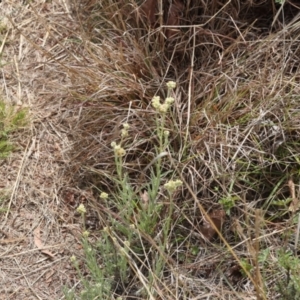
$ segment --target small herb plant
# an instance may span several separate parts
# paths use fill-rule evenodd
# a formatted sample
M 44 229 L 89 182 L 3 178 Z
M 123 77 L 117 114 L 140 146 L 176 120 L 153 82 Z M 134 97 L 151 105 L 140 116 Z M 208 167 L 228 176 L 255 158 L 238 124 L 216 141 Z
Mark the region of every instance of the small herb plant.
M 172 195 L 182 184 L 181 180 L 167 180 L 166 176 L 173 178 L 173 171 L 164 172 L 162 165 L 163 156 L 167 156 L 169 143 L 169 132 L 165 127 L 166 116 L 169 112 L 174 100 L 170 93 L 176 86 L 175 82 L 167 82 L 168 95 L 162 104 L 158 96 L 153 98 L 152 105 L 156 112 L 156 139 L 158 143 L 156 147 L 156 157 L 149 167 L 150 171 L 150 182 L 143 187 L 143 192 L 137 192 L 132 185 L 128 174 L 124 166 L 124 157 L 126 157 L 126 145 L 125 141 L 130 135 L 130 127 L 128 123 L 123 124 L 120 136 L 120 142 L 112 142 L 112 147 L 114 154 L 116 173 L 114 177 L 115 189 L 115 194 L 108 194 L 103 191 L 100 195 L 100 201 L 107 203 L 107 210 L 113 208 L 116 213 L 109 216 L 110 224 L 103 228 L 101 238 L 93 246 L 88 240 L 88 232 L 84 231 L 82 241 L 85 257 L 85 267 L 88 271 L 89 276 L 84 276 L 75 256 L 71 260 L 80 277 L 82 289 L 80 295 L 80 299 L 109 299 L 113 290 L 128 284 L 131 274 L 139 272 L 139 264 L 144 270 L 144 274 L 139 274 L 141 283 L 137 295 L 151 295 L 155 298 L 155 287 L 163 274 L 166 261 L 167 245 L 169 244 L 172 216 L 174 205 L 172 201 Z M 65 291 L 66 299 L 74 299 L 75 295 L 74 291 Z M 77 210 L 84 220 L 86 211 L 82 204 Z M 168 205 L 164 205 L 160 195 L 162 188 Z M 150 254 L 151 262 L 147 260 Z

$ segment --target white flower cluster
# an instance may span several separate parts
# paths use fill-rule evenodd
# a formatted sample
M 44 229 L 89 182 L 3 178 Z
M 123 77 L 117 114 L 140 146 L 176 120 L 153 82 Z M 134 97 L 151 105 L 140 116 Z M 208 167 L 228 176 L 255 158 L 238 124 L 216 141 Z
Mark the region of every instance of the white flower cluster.
M 126 152 L 124 148 L 120 147 L 122 146 L 115 143 L 117 142 L 112 142 L 111 145 L 114 150 L 115 154 L 117 157 L 121 157 L 125 156 Z
M 154 96 L 152 100 L 152 105 L 156 110 L 158 112 L 162 114 L 165 114 L 173 103 L 174 103 L 174 98 L 172 97 L 167 97 L 164 102 L 165 103 L 161 103 L 160 98 L 159 96 Z M 176 87 L 176 83 L 172 81 L 171 81 L 167 83 L 167 86 L 169 91 L 175 88 Z
M 154 96 L 152 100 L 152 105 L 157 111 L 158 112 L 164 114 L 167 112 L 171 105 L 174 101 L 174 98 L 172 97 L 168 97 L 166 98 L 164 103 L 161 104 L 160 101 L 160 97 L 158 96 Z
M 178 180 L 173 181 L 173 180 L 168 181 L 165 185 L 164 183 L 164 186 L 167 190 L 169 193 L 173 193 L 178 187 L 182 186 L 183 182 L 182 184 L 182 181 L 177 179 Z
M 128 131 L 130 127 L 128 123 L 124 123 L 123 125 L 123 129 L 121 131 L 121 137 L 124 138 L 128 136 Z

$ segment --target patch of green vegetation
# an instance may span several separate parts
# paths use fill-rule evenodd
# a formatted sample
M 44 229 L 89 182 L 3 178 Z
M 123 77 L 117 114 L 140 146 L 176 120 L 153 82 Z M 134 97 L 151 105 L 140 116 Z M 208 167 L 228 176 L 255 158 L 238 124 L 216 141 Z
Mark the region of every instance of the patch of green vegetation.
M 296 256 L 290 251 L 281 250 L 277 252 L 278 260 L 278 265 L 281 271 L 284 275 L 277 283 L 277 289 L 279 292 L 281 297 L 278 299 L 283 300 L 292 300 L 300 298 L 300 259 Z
M 17 107 L 6 104 L 3 100 L 0 100 L 0 160 L 8 157 L 15 148 L 15 145 L 11 141 L 11 135 L 20 130 L 26 126 L 28 122 L 28 117 L 27 109 L 21 109 Z M 5 204 L 9 197 L 9 193 L 4 190 L 0 190 L 0 213 L 7 211 Z
M 0 214 L 7 211 L 7 209 L 5 205 L 5 204 L 9 198 L 9 192 L 5 190 L 1 189 L 3 190 L 0 190 Z
M 0 100 L 0 158 L 2 159 L 7 157 L 14 149 L 14 145 L 10 142 L 9 135 L 18 130 L 24 127 L 28 122 L 27 117 L 28 114 L 27 109 L 21 109 L 7 104 L 2 100 Z

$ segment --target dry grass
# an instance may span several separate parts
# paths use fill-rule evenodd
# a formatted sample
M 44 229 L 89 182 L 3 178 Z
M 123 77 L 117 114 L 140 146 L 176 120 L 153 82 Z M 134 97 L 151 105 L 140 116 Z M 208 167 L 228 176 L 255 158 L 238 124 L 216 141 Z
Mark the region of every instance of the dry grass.
M 67 95 L 64 85 L 68 81 L 59 64 L 47 64 L 51 59 L 42 48 L 56 51 L 58 40 L 64 38 L 56 34 L 51 36 L 44 28 L 43 17 L 49 14 L 55 24 L 62 26 L 67 25 L 71 26 L 72 20 L 65 17 L 65 8 L 62 3 L 47 4 L 42 1 L 33 4 L 40 13 L 41 18 L 37 18 L 32 9 L 29 5 L 18 1 L 2 1 L 1 6 L 1 22 L 4 32 L 8 33 L 1 57 L 2 68 L 1 85 L 1 98 L 10 104 L 29 108 L 31 121 L 26 130 L 14 133 L 10 138 L 17 148 L 10 157 L 1 163 L 1 188 L 6 191 L 6 207 L 11 203 L 10 211 L 1 214 L 1 293 L 1 299 L 57 299 L 62 297 L 62 285 L 74 283 L 73 270 L 69 265 L 69 256 L 80 251 L 81 247 L 78 237 L 80 227 L 72 218 L 73 210 L 69 208 L 61 201 L 60 194 L 61 189 L 68 184 L 64 175 L 65 169 L 66 152 L 70 145 L 67 132 L 62 130 L 61 124 L 68 109 L 61 103 Z M 34 231 L 40 227 L 40 233 L 43 244 L 54 256 L 45 255 L 37 248 Z M 13 27 L 12 22 L 18 26 Z
M 131 123 L 130 136 L 126 141 L 127 153 L 124 166 L 135 189 L 145 188 L 150 179 L 149 165 L 156 155 L 155 114 L 149 103 L 154 95 L 166 96 L 164 84 L 169 80 L 177 81 L 173 111 L 166 119 L 166 126 L 170 131 L 169 153 L 172 157 L 172 164 L 166 157 L 162 161 L 162 171 L 175 170 L 175 175 L 184 181 L 183 190 L 174 195 L 174 209 L 168 240 L 167 258 L 163 275 L 155 281 L 152 299 L 283 299 L 275 288 L 277 282 L 286 275 L 278 266 L 278 249 L 285 249 L 296 236 L 295 212 L 292 205 L 298 206 L 299 174 L 299 42 L 300 30 L 298 8 L 290 0 L 278 15 L 279 6 L 271 1 L 242 1 L 229 1 L 223 6 L 217 1 L 173 1 L 173 5 L 153 6 L 156 1 L 69 1 L 59 0 L 22 3 L 7 0 L 0 4 L 5 41 L 2 53 L 2 97 L 10 103 L 29 108 L 32 121 L 27 130 L 12 135 L 11 140 L 19 145 L 18 150 L 1 164 L 1 187 L 9 194 L 7 202 L 10 207 L 8 214 L 2 214 L 0 247 L 2 248 L 0 273 L 3 299 L 58 299 L 63 296 L 62 286 L 80 287 L 79 278 L 69 262 L 70 255 L 82 256 L 80 236 L 82 225 L 74 210 L 81 202 L 89 208 L 86 223 L 94 240 L 100 240 L 99 230 L 110 224 L 110 217 L 120 215 L 115 206 L 108 207 L 98 197 L 99 190 L 115 194 L 114 178 L 116 173 L 111 142 L 118 140 L 122 122 Z M 151 258 L 158 248 L 155 238 L 167 215 L 166 207 L 160 215 L 160 221 L 152 234 L 138 233 L 143 249 L 143 256 L 132 252 L 129 269 L 130 281 L 126 284 L 115 281 L 114 297 L 121 296 L 125 299 L 137 299 L 136 292 L 144 286 L 146 274 L 152 271 Z M 207 211 L 215 225 L 223 218 L 215 213 L 226 208 L 228 212 L 219 237 L 207 235 L 204 217 Z M 39 227 L 42 241 L 54 258 L 38 249 L 35 236 Z M 250 265 L 249 274 L 244 277 L 241 265 L 247 270 Z M 115 236 L 121 240 L 123 236 L 116 231 Z M 163 183 L 169 178 L 164 172 Z M 268 258 L 262 262 L 262 253 Z

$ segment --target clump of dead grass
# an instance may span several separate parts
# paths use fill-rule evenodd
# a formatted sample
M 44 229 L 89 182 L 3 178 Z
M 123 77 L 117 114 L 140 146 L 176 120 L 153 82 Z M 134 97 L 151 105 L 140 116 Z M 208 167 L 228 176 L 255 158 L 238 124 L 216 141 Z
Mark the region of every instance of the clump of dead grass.
M 265 3 L 260 4 L 268 17 L 262 17 L 249 1 L 238 7 L 232 3 L 222 6 L 214 2 L 187 4 L 177 0 L 170 6 L 156 6 L 156 1 L 145 1 L 143 5 L 130 0 L 125 6 L 116 0 L 102 4 L 98 3 L 90 7 L 88 21 L 84 24 L 90 29 L 83 42 L 86 55 L 92 64 L 83 66 L 82 73 L 88 81 L 83 81 L 81 76 L 73 76 L 73 81 L 81 84 L 82 96 L 76 90 L 73 94 L 80 101 L 81 115 L 73 135 L 78 141 L 73 152 L 77 160 L 76 172 L 95 186 L 113 192 L 112 178 L 114 171 L 112 164 L 112 153 L 108 146 L 115 138 L 121 124 L 129 119 L 133 124 L 132 134 L 135 138 L 126 157 L 126 169 L 138 189 L 150 180 L 149 173 L 143 171 L 154 157 L 155 140 L 152 134 L 155 126 L 151 110 L 147 109 L 150 99 L 160 91 L 161 84 L 171 77 L 178 83 L 173 117 L 166 122 L 171 128 L 172 156 L 178 173 L 184 177 L 191 190 L 177 195 L 175 202 L 177 207 L 172 225 L 174 253 L 172 268 L 177 267 L 183 279 L 173 286 L 175 290 L 189 296 L 209 292 L 201 288 L 187 289 L 187 282 L 197 282 L 201 277 L 208 281 L 210 277 L 223 286 L 220 274 L 226 274 L 229 293 L 237 290 L 239 284 L 245 284 L 241 265 L 256 277 L 252 282 L 255 289 L 248 292 L 265 299 L 276 294 L 271 282 L 261 275 L 264 268 L 258 260 L 259 253 L 270 247 L 279 248 L 281 235 L 272 233 L 273 227 L 280 225 L 282 231 L 286 223 L 290 224 L 293 213 L 289 212 L 289 203 L 280 206 L 280 213 L 276 201 L 291 198 L 291 192 L 287 185 L 288 180 L 298 181 L 297 139 L 299 135 L 298 128 L 297 106 L 299 86 L 296 82 L 298 66 L 297 60 L 299 27 L 296 19 L 291 21 L 293 14 L 283 20 L 276 16 L 278 7 Z M 202 215 L 195 198 L 212 214 L 222 208 L 227 210 L 228 216 L 222 232 L 230 247 L 237 248 L 237 257 L 228 256 L 229 264 L 222 259 L 228 248 L 211 243 L 211 237 L 205 242 L 200 242 L 205 232 Z M 246 242 L 253 235 L 264 244 Z M 129 295 L 130 288 L 124 289 L 120 294 Z M 166 172 L 171 167 L 166 163 L 162 167 Z M 216 289 L 217 297 L 226 297 L 223 290 L 220 295 Z M 183 13 L 177 12 L 181 4 L 184 8 Z M 209 290 L 217 287 L 210 283 Z M 171 299 L 175 295 L 169 290 Z

